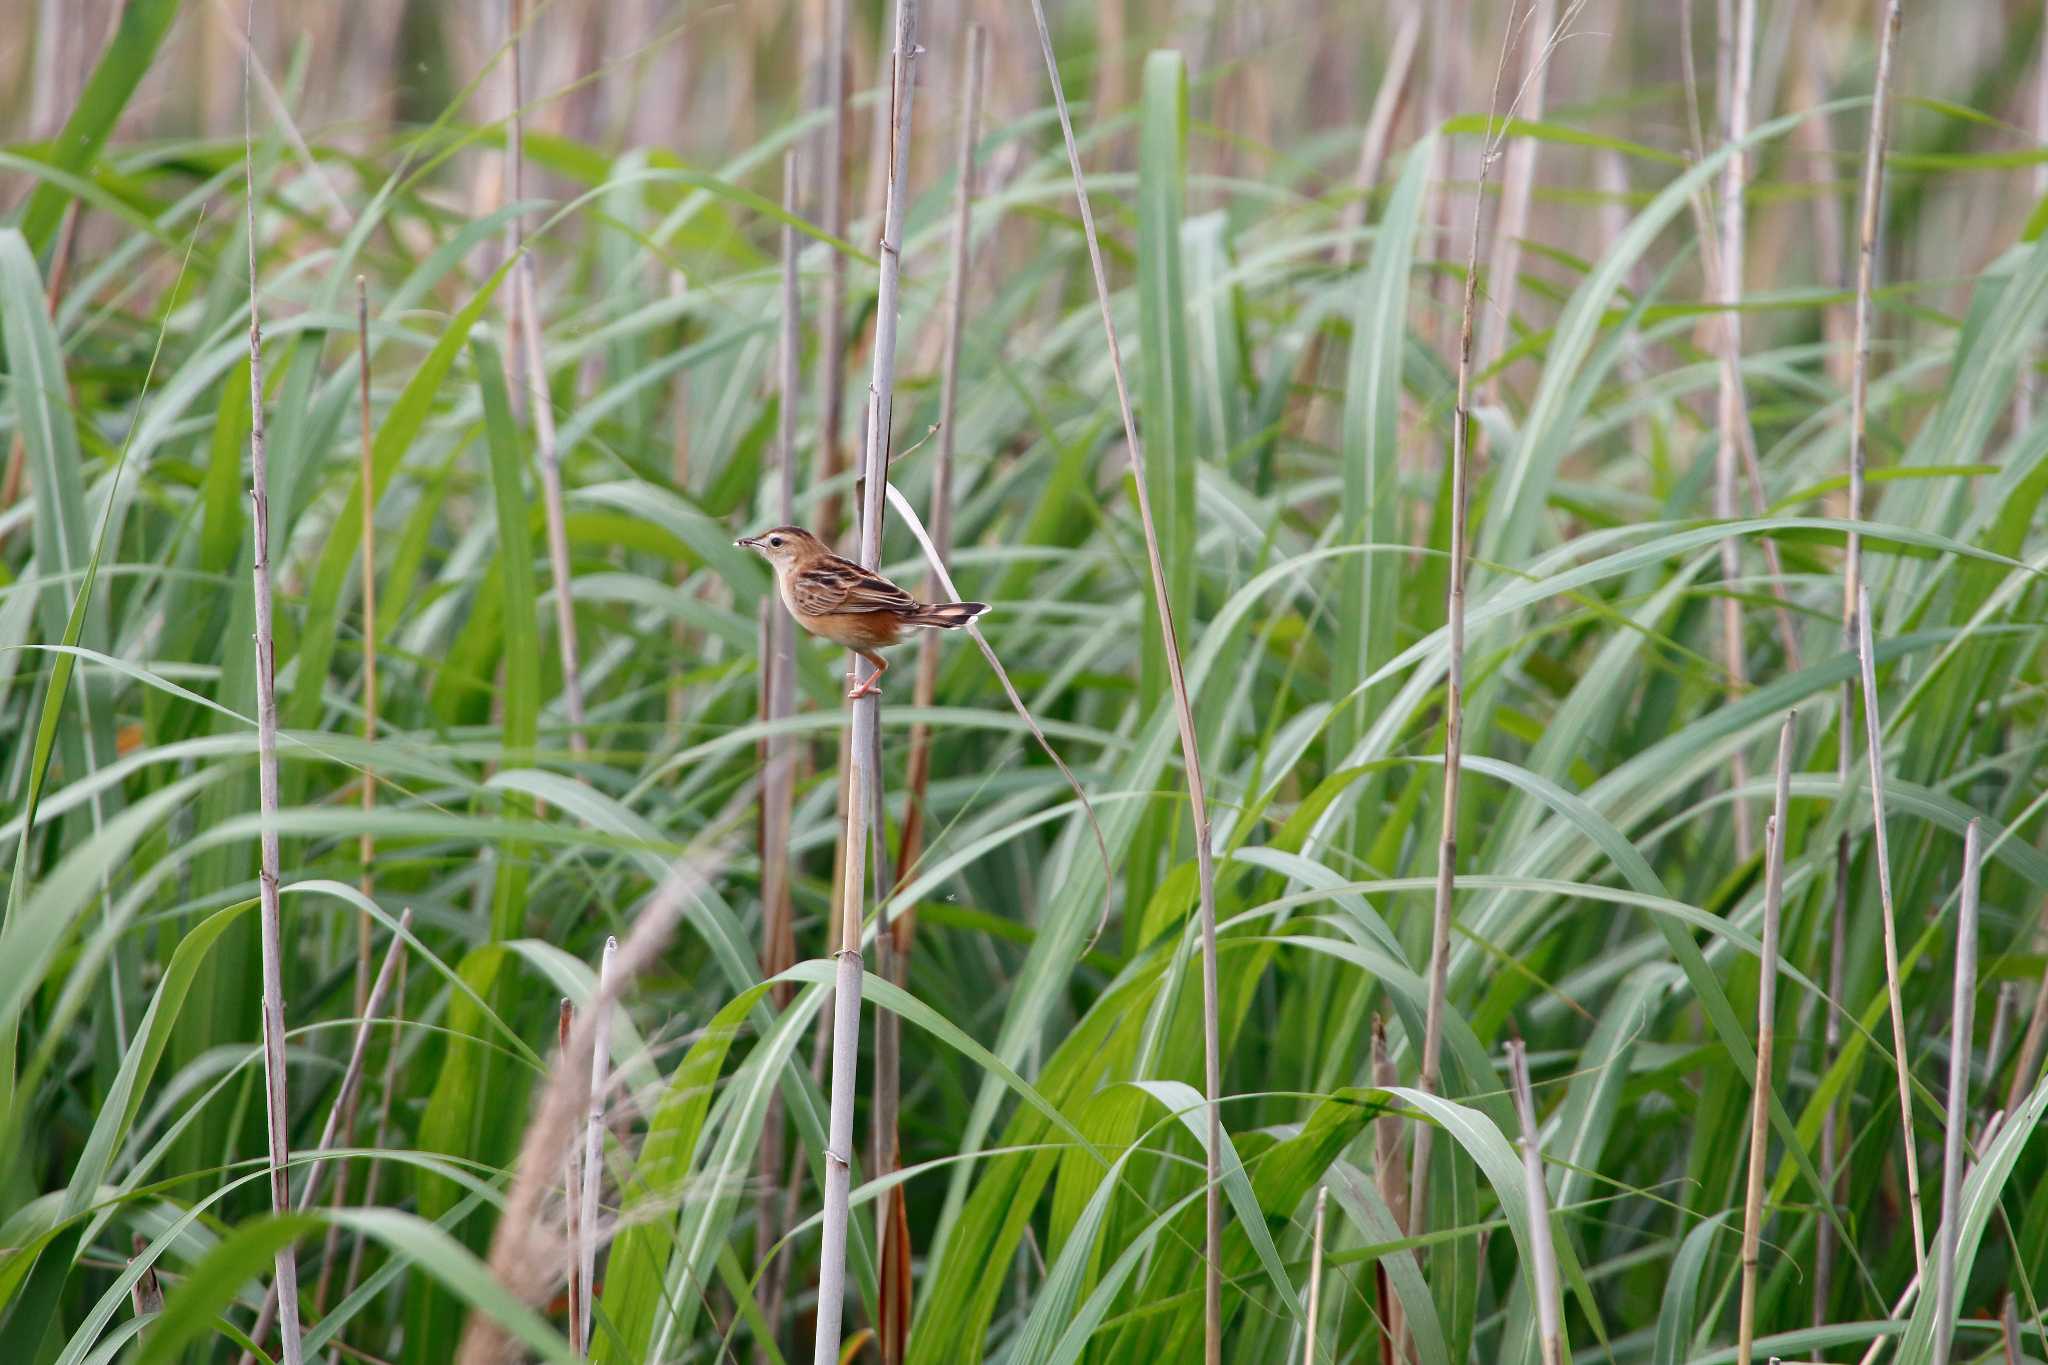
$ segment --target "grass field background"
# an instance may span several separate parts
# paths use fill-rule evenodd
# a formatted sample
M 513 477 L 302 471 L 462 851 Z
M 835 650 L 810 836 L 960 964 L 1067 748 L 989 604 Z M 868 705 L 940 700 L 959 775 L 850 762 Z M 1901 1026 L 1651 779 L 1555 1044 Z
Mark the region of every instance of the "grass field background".
M 2047 420 L 2037 344 L 2048 306 L 2042 9 L 2016 3 L 1906 6 L 1872 260 L 1865 489 L 1850 503 L 1860 198 L 1884 6 L 1874 0 L 1050 6 L 1160 528 L 1213 821 L 1224 1214 L 1223 1360 L 1380 1362 L 1393 1320 L 1420 1365 L 1540 1360 L 1539 1247 L 1558 1259 L 1563 1355 L 1578 1362 L 1735 1360 L 1777 736 L 1789 711 L 1779 953 L 1754 1320 L 1758 1360 L 2048 1360 Z M 610 1028 L 591 1355 L 611 1362 L 805 1359 L 813 1348 L 845 707 L 843 658 L 803 643 L 782 683 L 763 677 L 774 595 L 762 565 L 731 542 L 778 519 L 785 457 L 798 520 L 848 546 L 871 365 L 884 168 L 889 14 L 851 4 L 845 42 L 842 219 L 827 205 L 831 5 L 258 0 L 244 141 L 242 7 L 212 0 L 25 1 L 0 14 L 0 1361 L 229 1359 L 254 1328 L 280 1241 L 297 1246 L 307 1357 L 438 1365 L 476 1313 L 504 1324 L 531 1358 L 570 1359 L 559 1173 L 538 1220 L 491 1249 L 556 1058 L 561 1002 L 591 1000 L 607 936 L 630 942 L 653 902 L 672 902 L 673 937 L 626 988 Z M 1145 1362 L 1203 1358 L 1203 992 L 1198 877 L 1165 660 L 1088 251 L 1029 2 L 932 7 L 920 19 L 895 366 L 892 483 L 928 526 L 950 507 L 950 571 L 1091 816 L 970 641 L 944 638 L 925 703 L 901 648 L 881 708 L 888 937 L 870 954 L 854 1176 L 846 1351 L 919 1363 Z M 1442 829 L 1453 432 L 1463 282 L 1477 204 L 1461 795 L 1440 1096 L 1418 1087 Z M 292 1195 L 302 1191 L 345 1075 L 360 1076 L 317 1199 L 273 1217 L 264 1144 L 259 835 L 279 839 Z M 277 814 L 260 806 L 254 601 L 248 259 L 261 315 L 279 740 Z M 966 20 L 986 29 L 960 320 L 949 328 Z M 1859 654 L 1843 631 L 1847 542 L 1860 536 L 1886 846 L 1879 855 Z M 1549 1212 L 1530 1215 L 1505 1046 L 1526 1043 Z M 1983 856 L 1972 975 L 1956 1012 L 1965 827 L 1979 820 Z M 1730 45 L 1753 13 L 1731 253 Z M 1952 1354 L 1938 1329 L 1934 1247 L 1953 1229 L 1959 1318 Z M 1405 1171 L 1414 1131 L 1435 1131 L 1426 1215 L 1410 1219 Z M 782 258 L 794 246 L 798 386 L 784 400 Z M 892 512 L 880 565 L 907 585 L 926 567 Z M 410 910 L 388 990 L 350 1068 L 371 984 Z M 368 301 L 368 443 L 359 409 L 357 277 Z M 898 1113 L 900 1170 L 877 1171 L 872 1124 Z M 786 829 L 773 816 L 772 757 L 786 755 L 793 793 Z M 876 1040 L 900 1039 L 900 1092 L 871 1070 Z M 1922 1293 L 1908 1169 L 1918 1173 L 1929 1291 Z M 1884 899 L 1896 906 L 1896 989 L 1886 968 Z M 515 314 L 538 319 L 536 389 Z M 943 372 L 957 355 L 956 406 L 942 423 Z

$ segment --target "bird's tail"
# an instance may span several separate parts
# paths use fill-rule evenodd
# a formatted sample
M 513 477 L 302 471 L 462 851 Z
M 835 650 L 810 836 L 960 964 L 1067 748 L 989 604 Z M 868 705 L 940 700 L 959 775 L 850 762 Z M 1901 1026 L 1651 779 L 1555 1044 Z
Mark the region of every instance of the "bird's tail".
M 988 604 L 979 602 L 925 603 L 913 614 L 904 619 L 911 625 L 947 629 L 961 628 L 989 609 Z

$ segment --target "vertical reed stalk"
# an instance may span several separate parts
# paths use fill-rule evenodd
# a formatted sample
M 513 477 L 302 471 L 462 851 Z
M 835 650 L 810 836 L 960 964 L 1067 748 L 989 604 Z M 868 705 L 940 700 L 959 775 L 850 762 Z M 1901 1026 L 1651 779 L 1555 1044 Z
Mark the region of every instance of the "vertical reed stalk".
M 2033 1087 L 2038 1075 L 2044 1050 L 2044 1044 L 2048 1044 L 2048 968 L 2045 968 L 2033 999 L 2027 1029 L 2023 1036 L 2006 1094 L 2005 1113 L 2015 1113 L 2019 1105 Z M 2044 907 L 2042 928 L 2037 930 L 2037 943 L 2048 934 L 2048 907 Z
M 1456 873 L 1456 845 L 1463 741 L 1464 673 L 1472 366 L 1476 296 L 1485 180 L 1499 149 L 1492 136 L 1483 140 L 1474 190 L 1460 321 L 1451 450 L 1451 501 L 1450 556 L 1446 608 L 1448 644 L 1441 823 L 1433 907 L 1427 1002 L 1418 1086 L 1434 1095 L 1441 1085 L 1441 1051 Z M 1408 1234 L 1420 1234 L 1428 1225 L 1429 1173 L 1435 1127 L 1425 1121 L 1417 1125 L 1410 1177 Z M 1513 28 L 1512 21 L 1497 64 L 1490 111 L 1499 111 L 1499 94 Z
M 377 640 L 375 548 L 375 489 L 371 395 L 371 363 L 366 279 L 359 275 L 356 280 L 358 328 L 361 516 L 361 588 L 363 608 L 363 732 L 366 743 L 374 743 L 378 730 Z M 375 774 L 367 755 L 362 779 L 361 806 L 366 822 L 358 841 L 359 889 L 367 900 L 372 891 L 375 839 L 368 822 L 375 806 Z M 355 1005 L 358 1016 L 365 1012 L 370 989 L 371 921 L 367 910 L 358 914 L 357 971 Z
M 404 996 L 407 958 L 400 956 L 397 979 L 393 988 L 391 1016 L 393 1025 L 392 1042 L 387 1051 L 381 1086 L 378 1121 L 370 1146 L 381 1151 L 389 1146 L 390 1116 L 393 1096 L 396 1091 L 400 1052 L 397 1030 Z M 369 1239 L 359 1235 L 354 1241 L 340 1297 L 345 1300 L 358 1284 Z M 381 1162 L 371 1159 L 361 1201 L 364 1207 L 376 1207 L 383 1166 Z
M 1405 1233 L 1409 1227 L 1408 1182 L 1403 1155 L 1403 1121 L 1391 1111 L 1374 1120 L 1376 1186 L 1398 1229 Z M 1384 1365 L 1395 1358 L 1396 1343 L 1407 1342 L 1404 1307 L 1391 1290 L 1384 1267 L 1376 1265 L 1375 1277 L 1379 1303 L 1379 1317 L 1384 1326 L 1382 1358 Z M 1376 1088 L 1387 1089 L 1399 1084 L 1399 1076 L 1388 1050 L 1384 1019 L 1377 1012 L 1372 1016 L 1370 1052 L 1372 1083 Z
M 1840 1005 L 1846 976 L 1846 939 L 1850 841 L 1846 829 L 1838 836 L 1835 861 L 1835 883 L 1831 898 L 1826 998 L 1822 1003 L 1824 1048 L 1823 1071 L 1832 1065 L 1840 1050 L 1842 1038 Z M 1836 1251 L 1833 1219 L 1824 1216 L 1817 1219 L 1812 1312 L 1814 1326 L 1827 1324 Z M 1839 1197 L 1840 1169 L 1839 1105 L 1830 1104 L 1823 1116 L 1819 1172 L 1825 1196 L 1832 1205 Z M 1838 789 L 1844 800 L 1849 789 L 1847 722 L 1849 694 L 1845 685 L 1840 723 L 1843 731 L 1838 749 Z
M 1222 1350 L 1220 1149 L 1225 1138 L 1220 1112 L 1221 1086 L 1214 866 L 1206 795 L 1195 724 L 1149 496 L 1145 458 L 1134 419 L 1112 313 L 1104 264 L 1078 151 L 1041 0 L 1031 3 L 1078 201 L 1134 482 L 1156 611 L 1160 623 L 1188 790 L 1197 863 L 1203 988 L 1205 1098 L 1207 1102 L 1207 1139 L 1205 1150 L 1204 1358 L 1208 1365 L 1219 1365 Z
M 1867 597 L 1862 580 L 1862 541 L 1854 525 L 1863 518 L 1867 456 L 1869 364 L 1889 106 L 1891 69 L 1900 19 L 1900 0 L 1888 0 L 1882 19 L 1861 187 L 1850 381 L 1851 413 L 1847 517 L 1851 522 L 1844 563 L 1843 622 L 1845 640 L 1862 654 L 1865 677 L 1869 677 Z M 1874 810 L 1887 961 L 1887 984 L 1896 1054 L 1909 1193 L 1911 1197 L 1916 1269 L 1925 1275 L 1925 1235 L 1918 1195 L 1917 1155 L 1914 1151 L 1887 859 L 1881 801 Z M 1853 745 L 1848 719 L 1854 709 L 1848 683 L 1842 693 L 1838 773 L 1846 796 Z M 1837 855 L 1838 883 L 1846 883 L 1849 864 L 1848 834 L 1843 832 Z M 1879 783 L 1879 756 L 1873 739 L 1871 758 L 1874 797 Z M 1867 708 L 1873 704 L 1874 689 L 1867 681 L 1863 689 Z M 1866 730 L 1875 735 L 1875 716 L 1866 715 Z
M 1404 102 L 1422 27 L 1423 6 L 1418 3 L 1403 9 L 1362 136 L 1353 181 L 1353 196 L 1344 206 L 1338 219 L 1341 239 L 1336 248 L 1335 263 L 1340 270 L 1350 266 L 1356 254 L 1356 232 L 1364 220 L 1369 195 L 1377 183 L 1392 137 L 1393 128 Z
M 1315 1365 L 1316 1350 L 1324 1251 L 1327 1199 L 1328 1193 L 1327 1185 L 1318 1189 L 1315 1206 L 1312 1239 L 1312 1248 L 1304 1342 L 1303 1365 Z
M 516 216 L 513 222 L 515 265 L 514 294 L 517 301 L 515 328 L 532 403 L 551 572 L 565 711 L 569 722 L 571 752 L 580 757 L 587 752 L 586 723 L 580 669 L 555 418 L 549 393 L 532 256 L 525 243 L 523 225 Z M 510 40 L 510 69 L 513 88 L 509 140 L 509 194 L 515 204 L 524 196 L 522 107 L 524 100 L 522 65 L 524 0 L 513 0 L 513 29 Z
M 276 1215 L 288 1212 L 289 1111 L 285 1050 L 279 838 L 276 825 L 279 807 L 278 734 L 270 547 L 268 468 L 263 400 L 262 339 L 257 254 L 251 80 L 255 0 L 247 0 L 243 76 L 246 226 L 248 258 L 251 431 L 252 575 L 253 579 L 259 793 L 261 815 L 259 893 L 263 1049 L 271 1206 Z M 275 1253 L 273 1289 L 280 1303 L 281 1362 L 285 1365 L 300 1365 L 302 1354 L 295 1246 L 287 1240 Z
M 939 426 L 932 478 L 929 534 L 937 558 L 949 559 L 952 546 L 952 479 L 957 437 L 954 425 L 958 392 L 958 365 L 970 258 L 974 151 L 979 135 L 979 117 L 986 56 L 986 30 L 979 23 L 969 23 L 963 37 L 964 107 L 956 149 L 954 215 L 942 348 Z M 897 862 L 899 879 L 907 879 L 922 852 L 930 762 L 931 729 L 921 720 L 913 725 L 908 739 L 907 800 Z M 922 710 L 934 701 L 941 642 L 929 631 L 920 641 L 913 705 Z M 898 948 L 907 952 L 915 921 L 907 914 L 898 922 Z M 927 571 L 924 596 L 934 598 L 939 587 L 935 572 Z
M 870 794 L 879 803 L 879 696 L 871 691 L 853 701 L 849 799 L 846 810 L 841 938 L 837 961 L 828 1135 L 814 1365 L 838 1365 L 843 1312 L 862 972 L 862 906 Z M 872 375 L 869 395 L 860 561 L 872 570 L 880 560 L 891 423 L 900 287 L 900 259 L 914 92 L 912 68 L 916 53 L 917 0 L 897 0 L 889 116 L 892 136 L 884 202 Z M 855 672 L 868 680 L 872 671 L 857 662 Z
M 1781 727 L 1776 764 L 1776 782 L 1773 810 L 1765 826 L 1765 888 L 1761 953 L 1759 963 L 1757 1064 L 1753 1086 L 1742 1243 L 1737 1365 L 1751 1365 L 1755 1339 L 1755 1318 L 1771 1100 L 1786 832 L 1795 714 L 1788 714 Z
M 846 290 L 846 260 L 838 250 L 827 248 L 824 294 L 819 319 L 819 417 L 817 485 L 823 491 L 815 522 L 817 534 L 829 544 L 839 535 L 839 493 L 835 484 L 847 468 L 841 434 L 845 376 L 844 314 Z M 846 79 L 849 0 L 827 0 L 823 92 L 827 116 L 822 143 L 820 226 L 825 233 L 843 237 L 845 230 L 844 188 L 845 142 L 848 118 Z
M 798 743 L 793 735 L 774 733 L 767 738 L 762 781 L 761 864 L 763 932 L 761 967 L 764 977 L 776 976 L 795 961 L 790 852 Z M 781 232 L 782 261 L 778 431 L 780 456 L 776 500 L 777 521 L 793 524 L 801 336 L 796 228 L 786 221 Z M 785 1157 L 781 1096 L 778 1089 L 768 1096 L 758 1160 L 757 1247 L 762 1254 L 781 1239 L 780 1193 Z M 768 647 L 763 656 L 763 716 L 772 724 L 789 720 L 796 712 L 793 624 L 787 614 L 771 601 L 764 603 Z M 763 1269 L 759 1300 L 767 1323 L 779 1323 L 788 1262 L 786 1247 Z M 797 211 L 797 153 L 790 152 L 784 162 L 784 207 L 794 217 Z M 787 1004 L 792 992 L 787 983 L 774 987 L 770 995 L 777 1009 Z
M 319 1159 L 335 1146 L 346 1146 L 350 1142 L 372 1028 L 398 975 L 413 916 L 409 906 L 404 912 L 361 1012 L 340 1086 L 331 1106 L 294 1208 L 300 1213 L 309 1210 L 316 1201 L 326 1164 Z M 275 1319 L 279 1302 L 274 1284 L 267 1292 L 250 1336 L 253 1341 L 263 1341 Z M 338 1239 L 338 1224 L 328 1235 L 316 1302 L 323 1299 Z M 240 1358 L 241 1365 L 251 1365 L 255 1354 L 245 1350 Z M 337 1181 L 337 1202 L 345 1192 L 346 1181 Z
M 1742 411 L 1739 368 L 1741 345 L 1740 305 L 1743 291 L 1747 156 L 1739 144 L 1747 137 L 1754 66 L 1755 0 L 1737 0 L 1732 31 L 1726 26 L 1727 4 L 1723 1 L 1724 135 L 1731 147 L 1723 177 L 1718 282 L 1723 311 L 1714 504 L 1716 517 L 1731 521 L 1736 515 L 1735 497 Z M 1741 573 L 1737 540 L 1726 538 L 1719 544 L 1725 586 L 1721 601 L 1725 674 L 1731 703 L 1747 691 L 1741 604 L 1734 587 Z M 1738 861 L 1747 861 L 1751 849 L 1747 803 L 1738 797 L 1733 806 Z M 1746 762 L 1739 748 L 1731 754 L 1731 784 L 1739 791 L 1746 783 Z
M 578 1214 L 580 1187 L 576 1172 L 577 1151 L 573 1144 L 564 1142 L 560 1156 L 564 1222 L 563 1246 L 567 1248 L 568 1262 L 566 1277 L 566 1313 L 569 1339 L 572 1353 L 583 1355 L 587 1344 L 582 1334 L 580 1266 L 580 1220 Z M 558 1051 L 565 1064 L 571 1053 L 571 1040 L 575 1029 L 576 1017 L 572 1002 L 565 996 L 559 1005 L 557 1039 Z
M 1563 1353 L 1558 1294 L 1559 1281 L 1547 1186 L 1542 1163 L 1540 1137 L 1524 1045 L 1519 1039 L 1507 1042 L 1507 1055 L 1513 1095 L 1522 1131 L 1518 1144 L 1523 1160 L 1527 1215 L 1531 1234 L 1532 1275 L 1543 1365 L 1559 1365 Z
M 1974 1002 L 1977 972 L 1981 839 L 1980 822 L 1973 818 L 1966 828 L 1954 968 L 1941 1213 L 1936 1283 L 1935 1365 L 1946 1365 L 1951 1357 L 1959 1288 L 1956 1277 L 1964 1161 L 1969 1117 L 1968 1097 L 1972 1051 Z
M 1897 942 L 1896 917 L 1891 887 L 1883 794 L 1882 736 L 1874 674 L 1874 659 L 1867 587 L 1859 586 L 1856 620 L 1867 753 L 1873 811 L 1873 853 L 1878 870 L 1889 1011 L 1895 1055 L 1907 1188 L 1912 1220 L 1917 1270 L 1925 1277 L 1925 1237 L 1911 1101 Z
M 601 956 L 597 993 L 593 1005 L 592 1047 L 578 1208 L 580 1240 L 576 1276 L 578 1285 L 576 1333 L 588 1351 L 591 1340 L 591 1324 L 594 1295 L 598 1211 L 602 1180 L 603 1143 L 610 1049 L 613 981 L 618 944 L 616 937 L 608 936 Z
M 1989 1105 L 1997 1099 L 1996 1080 L 2018 1005 L 2019 985 L 2013 981 L 2005 981 L 1998 984 L 1994 999 L 1994 1012 L 1985 1055 L 1985 1074 L 1986 1084 L 1983 1103 Z

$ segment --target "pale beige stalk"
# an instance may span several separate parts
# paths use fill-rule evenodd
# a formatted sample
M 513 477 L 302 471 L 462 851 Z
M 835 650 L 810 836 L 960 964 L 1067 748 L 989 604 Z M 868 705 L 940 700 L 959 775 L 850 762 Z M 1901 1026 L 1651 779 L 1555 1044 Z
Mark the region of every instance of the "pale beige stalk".
M 263 1051 L 271 1208 L 278 1216 L 288 1212 L 289 1112 L 285 1044 L 280 890 L 278 742 L 267 451 L 263 403 L 262 336 L 258 286 L 251 78 L 255 0 L 248 0 L 243 68 L 246 235 L 248 256 L 251 433 L 252 575 L 253 580 L 259 795 L 261 813 L 259 895 Z M 285 1365 L 300 1365 L 302 1353 L 295 1246 L 287 1240 L 275 1252 L 273 1289 L 280 1303 L 281 1362 Z

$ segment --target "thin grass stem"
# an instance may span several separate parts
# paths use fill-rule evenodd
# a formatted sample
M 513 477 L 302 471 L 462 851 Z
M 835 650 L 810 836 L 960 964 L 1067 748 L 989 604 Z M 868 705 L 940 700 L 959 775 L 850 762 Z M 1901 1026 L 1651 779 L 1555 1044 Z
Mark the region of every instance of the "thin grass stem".
M 280 890 L 278 732 L 271 569 L 269 481 L 264 415 L 261 318 L 257 253 L 251 78 L 255 0 L 247 1 L 244 35 L 243 90 L 246 231 L 248 256 L 252 530 L 259 801 L 263 822 L 260 838 L 259 898 L 263 1049 L 271 1208 L 279 1216 L 290 1209 L 288 1181 L 290 1111 L 287 1088 Z M 275 1252 L 273 1290 L 279 1300 L 280 1358 L 284 1365 L 300 1365 L 302 1353 L 295 1246 L 287 1240 Z
M 1773 808 L 1765 827 L 1765 888 L 1761 952 L 1759 962 L 1757 1065 L 1752 1090 L 1746 1191 L 1742 1240 L 1737 1365 L 1750 1365 L 1755 1344 L 1758 1277 L 1767 1174 L 1766 1169 L 1771 1104 L 1786 835 L 1792 762 L 1792 746 L 1796 715 L 1788 713 L 1781 727 L 1775 771 L 1776 779 Z
M 1220 1112 L 1221 1078 L 1214 867 L 1206 795 L 1194 719 L 1149 495 L 1145 459 L 1133 414 L 1112 312 L 1102 253 L 1042 0 L 1031 3 L 1076 193 L 1131 464 L 1156 612 L 1160 623 L 1189 796 L 1197 864 L 1202 956 L 1205 1090 L 1207 1126 L 1205 1153 L 1204 1353 L 1206 1365 L 1219 1365 L 1222 1355 L 1221 1260 L 1222 1230 L 1220 1152 L 1225 1137 Z

